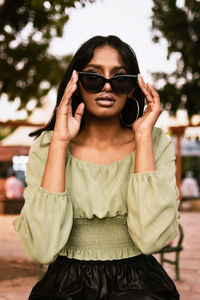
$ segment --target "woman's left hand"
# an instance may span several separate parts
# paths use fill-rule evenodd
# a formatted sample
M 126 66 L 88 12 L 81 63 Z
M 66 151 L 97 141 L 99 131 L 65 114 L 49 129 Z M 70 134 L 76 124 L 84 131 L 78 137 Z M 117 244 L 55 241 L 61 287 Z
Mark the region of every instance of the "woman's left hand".
M 133 126 L 133 130 L 135 134 L 146 134 L 151 133 L 154 126 L 156 122 L 162 111 L 160 100 L 159 96 L 155 89 L 148 83 L 146 85 L 140 74 L 138 76 L 138 84 L 145 96 L 147 106 L 142 116 L 134 122 Z

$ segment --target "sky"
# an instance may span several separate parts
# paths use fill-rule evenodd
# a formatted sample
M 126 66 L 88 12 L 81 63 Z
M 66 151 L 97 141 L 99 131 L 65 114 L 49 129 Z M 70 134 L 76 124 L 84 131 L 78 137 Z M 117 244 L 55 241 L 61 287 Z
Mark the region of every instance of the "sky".
M 169 72 L 176 67 L 175 61 L 175 57 L 167 61 L 167 43 L 163 39 L 158 45 L 152 42 L 151 22 L 152 6 L 152 0 L 96 0 L 94 4 L 87 3 L 86 7 L 83 8 L 69 9 L 69 20 L 65 27 L 63 39 L 56 38 L 53 42 L 50 49 L 51 53 L 61 55 L 75 52 L 81 44 L 94 35 L 106 35 L 113 34 L 118 36 L 132 47 L 136 53 L 139 62 L 140 70 L 143 76 L 147 81 L 151 81 L 151 72 L 160 71 L 164 71 Z
M 95 35 L 106 35 L 113 34 L 118 36 L 124 41 L 128 43 L 134 50 L 138 59 L 140 71 L 145 80 L 146 81 L 152 83 L 152 79 L 151 72 L 160 71 L 170 72 L 175 69 L 176 65 L 175 62 L 177 57 L 171 57 L 173 58 L 167 61 L 167 50 L 166 41 L 162 40 L 158 45 L 152 42 L 151 22 L 152 6 L 152 0 L 96 0 L 94 4 L 87 3 L 83 9 L 79 4 L 75 9 L 73 8 L 68 10 L 69 16 L 69 20 L 66 24 L 64 30 L 64 34 L 62 38 L 55 38 L 51 44 L 49 51 L 56 55 L 66 55 L 75 52 L 83 42 Z M 20 104 L 18 100 L 15 101 L 8 107 L 6 96 L 0 100 L 0 120 L 4 121 L 17 118 L 21 119 L 26 118 L 26 110 L 15 111 Z

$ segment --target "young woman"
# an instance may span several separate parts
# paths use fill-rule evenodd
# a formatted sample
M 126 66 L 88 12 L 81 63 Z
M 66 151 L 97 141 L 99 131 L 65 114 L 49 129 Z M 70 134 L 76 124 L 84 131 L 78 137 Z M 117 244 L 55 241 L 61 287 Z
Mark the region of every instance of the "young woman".
M 136 57 L 132 49 L 125 43 L 115 36 L 97 36 L 84 43 L 74 56 L 59 87 L 56 107 L 52 118 L 46 127 L 35 133 L 37 138 L 31 147 L 27 169 L 27 187 L 24 195 L 26 200 L 20 216 L 15 220 L 14 225 L 20 236 L 23 245 L 28 255 L 34 260 L 43 264 L 49 264 L 48 270 L 42 279 L 33 287 L 29 300 L 64 299 L 137 299 L 179 299 L 179 295 L 172 281 L 161 266 L 151 254 L 165 246 L 176 236 L 178 229 L 178 196 L 175 178 L 175 159 L 171 141 L 162 131 L 154 126 L 161 112 L 159 96 L 152 86 L 145 83 L 140 74 Z M 146 107 L 143 114 L 144 98 L 146 98 Z

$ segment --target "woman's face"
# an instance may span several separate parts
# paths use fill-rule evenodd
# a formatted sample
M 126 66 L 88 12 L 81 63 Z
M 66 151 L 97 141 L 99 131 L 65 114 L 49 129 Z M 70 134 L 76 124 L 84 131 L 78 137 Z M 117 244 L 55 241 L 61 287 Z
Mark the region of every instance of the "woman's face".
M 120 113 L 126 102 L 128 96 L 130 98 L 133 92 L 134 88 L 127 94 L 122 94 L 114 93 L 111 88 L 110 83 L 106 82 L 101 91 L 96 93 L 91 92 L 87 92 L 79 81 L 80 96 L 81 94 L 82 99 L 85 104 L 87 113 L 88 113 L 97 117 L 107 118 L 116 116 Z M 127 70 L 117 50 L 110 46 L 106 45 L 97 48 L 94 50 L 94 54 L 92 58 L 88 64 L 84 67 L 82 71 L 87 72 L 94 72 L 103 76 L 108 79 L 112 77 L 117 74 L 119 75 L 123 74 L 127 74 Z

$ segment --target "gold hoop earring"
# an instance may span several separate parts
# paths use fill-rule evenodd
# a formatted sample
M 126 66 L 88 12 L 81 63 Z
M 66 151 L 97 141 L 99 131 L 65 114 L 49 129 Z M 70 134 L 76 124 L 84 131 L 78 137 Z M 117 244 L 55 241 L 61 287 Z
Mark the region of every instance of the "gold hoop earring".
M 127 99 L 127 102 L 124 107 L 120 113 L 120 119 L 122 124 L 126 127 L 132 127 L 132 126 L 136 120 L 137 120 L 139 116 L 139 112 L 140 108 L 139 109 L 139 104 L 136 98 L 132 97 Z M 137 113 L 134 121 L 130 124 L 126 123 L 126 121 L 124 121 L 124 119 L 122 115 L 123 114 L 128 116 L 128 119 L 132 119 L 132 113 L 131 109 L 130 109 L 132 105 L 130 100 L 133 100 L 136 105 L 137 109 Z M 135 108 L 134 111 L 135 113 Z

